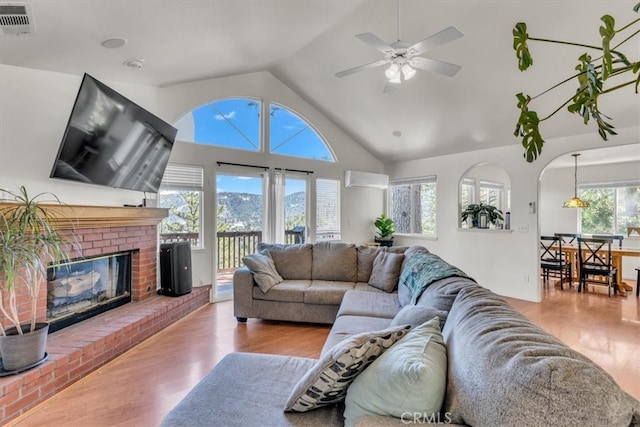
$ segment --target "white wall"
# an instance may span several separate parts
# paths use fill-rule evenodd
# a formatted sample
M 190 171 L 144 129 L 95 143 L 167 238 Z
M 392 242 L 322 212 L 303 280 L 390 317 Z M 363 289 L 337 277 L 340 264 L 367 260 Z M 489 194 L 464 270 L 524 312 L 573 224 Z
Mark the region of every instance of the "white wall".
M 351 169 L 372 172 L 382 172 L 383 165 L 325 117 L 269 73 L 261 72 L 162 88 L 105 81 L 98 75 L 94 76 L 112 88 L 170 123 L 175 121 L 184 113 L 202 104 L 226 97 L 256 97 L 279 103 L 293 110 L 312 123 L 331 145 L 338 160 L 338 164 L 311 160 L 232 150 L 177 142 L 169 161 L 204 166 L 206 179 L 204 213 L 206 249 L 193 254 L 194 285 L 213 283 L 215 260 L 213 248 L 215 176 L 216 162 L 220 161 L 310 170 L 314 171 L 313 177 L 328 177 L 343 180 L 344 170 Z M 31 193 L 49 191 L 55 193 L 64 203 L 75 204 L 117 206 L 142 203 L 143 193 L 48 178 L 82 78 L 78 76 L 10 66 L 0 64 L 0 188 L 14 190 L 24 184 Z M 382 211 L 384 192 L 379 190 L 346 188 L 342 187 L 342 237 L 344 241 L 361 242 L 372 240 L 373 232 L 373 221 Z
M 482 285 L 502 295 L 533 301 L 541 301 L 538 265 L 538 214 L 528 214 L 528 203 L 534 201 L 539 207 L 538 183 L 541 172 L 550 161 L 559 155 L 578 150 L 602 147 L 603 142 L 591 126 L 591 134 L 547 141 L 540 159 L 528 164 L 522 157 L 522 147 L 516 139 L 510 146 L 439 157 L 388 164 L 385 169 L 392 179 L 437 175 L 438 194 L 437 227 L 437 240 L 414 238 L 396 238 L 398 244 L 422 244 L 447 261 L 457 266 L 473 277 Z M 511 180 L 511 233 L 488 231 L 462 231 L 458 229 L 458 186 L 460 177 L 472 166 L 484 162 L 489 162 L 503 167 Z M 617 129 L 620 135 L 610 138 L 609 145 L 640 143 L 640 127 Z
M 140 204 L 143 197 L 142 193 L 126 190 L 115 190 L 110 188 L 71 182 L 49 178 L 52 166 L 66 127 L 82 78 L 78 76 L 10 66 L 0 64 L 0 188 L 15 190 L 24 184 L 31 193 L 42 192 L 53 192 L 65 202 L 71 204 L 103 205 L 120 206 L 124 204 Z M 145 108 L 157 114 L 157 89 L 149 86 L 133 85 L 104 81 L 109 86 Z
M 219 148 L 202 145 L 178 142 L 174 148 L 170 162 L 200 165 L 204 166 L 205 182 L 205 201 L 204 224 L 215 224 L 215 174 L 217 161 L 314 171 L 312 178 L 322 177 L 343 180 L 345 170 L 350 169 L 371 172 L 382 172 L 383 164 L 356 143 L 340 129 L 290 89 L 268 72 L 257 72 L 248 74 L 175 85 L 159 89 L 159 105 L 163 116 L 173 123 L 191 109 L 216 100 L 231 97 L 250 97 L 259 98 L 266 102 L 273 102 L 286 106 L 313 124 L 330 145 L 339 163 L 334 163 L 291 157 Z M 341 210 L 342 240 L 352 242 L 371 241 L 373 234 L 373 221 L 382 209 L 384 192 L 379 190 L 346 188 L 341 187 Z M 213 246 L 215 227 L 205 227 L 205 250 L 193 251 L 194 269 L 194 283 L 209 283 L 215 272 L 215 254 Z M 316 197 L 312 191 L 308 197 Z M 314 212 L 309 216 L 314 219 Z

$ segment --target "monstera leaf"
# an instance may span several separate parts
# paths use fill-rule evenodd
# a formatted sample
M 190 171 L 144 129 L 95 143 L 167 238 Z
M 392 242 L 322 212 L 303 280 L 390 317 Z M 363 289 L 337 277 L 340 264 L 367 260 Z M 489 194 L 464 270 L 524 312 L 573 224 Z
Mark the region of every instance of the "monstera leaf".
M 527 162 L 534 162 L 541 153 L 545 142 L 540 131 L 540 125 L 560 111 L 566 106 L 568 112 L 580 116 L 586 126 L 592 119 L 596 123 L 600 137 L 607 142 L 609 136 L 617 134 L 609 116 L 600 111 L 598 102 L 601 97 L 611 92 L 633 85 L 636 96 L 640 85 L 640 60 L 632 61 L 618 49 L 624 44 L 640 35 L 640 17 L 617 30 L 615 19 L 608 14 L 601 17 L 602 24 L 600 27 L 601 45 L 596 46 L 585 44 L 529 36 L 526 23 L 521 22 L 516 24 L 513 30 L 513 46 L 520 70 L 525 71 L 533 65 L 533 59 L 527 44 L 532 41 L 577 46 L 599 52 L 601 56 L 595 59 L 587 52 L 578 57 L 579 63 L 575 68 L 576 73 L 534 96 L 524 95 L 520 92 L 516 96 L 518 100 L 517 106 L 520 112 L 514 135 L 521 139 L 525 151 L 524 156 Z M 534 100 L 563 85 L 572 82 L 577 83 L 575 94 L 556 109 L 544 117 L 540 117 L 536 111 L 530 110 L 530 105 Z M 624 74 L 632 75 L 631 79 L 610 87 L 605 87 L 609 78 Z M 614 46 L 614 36 L 625 37 L 618 44 Z M 640 2 L 632 9 L 636 12 L 640 12 Z

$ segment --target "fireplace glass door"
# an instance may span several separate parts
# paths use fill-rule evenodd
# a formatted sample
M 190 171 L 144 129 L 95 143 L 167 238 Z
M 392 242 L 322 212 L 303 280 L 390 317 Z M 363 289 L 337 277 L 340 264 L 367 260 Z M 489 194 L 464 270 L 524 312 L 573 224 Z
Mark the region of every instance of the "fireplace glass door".
M 49 267 L 47 281 L 47 319 L 51 323 L 50 332 L 55 331 L 131 301 L 131 252 L 126 252 L 107 255 L 93 258 L 76 260 L 72 262 Z

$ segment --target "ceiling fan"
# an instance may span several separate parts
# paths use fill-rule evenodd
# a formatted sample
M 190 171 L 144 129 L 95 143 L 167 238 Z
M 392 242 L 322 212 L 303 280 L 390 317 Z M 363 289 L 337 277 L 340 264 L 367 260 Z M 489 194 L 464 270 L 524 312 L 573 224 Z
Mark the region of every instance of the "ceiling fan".
M 450 26 L 439 32 L 423 40 L 413 44 L 400 39 L 400 1 L 398 0 L 397 13 L 398 20 L 397 31 L 397 41 L 391 44 L 385 42 L 372 33 L 365 33 L 356 35 L 357 38 L 384 54 L 384 59 L 376 61 L 336 73 L 336 77 L 344 77 L 357 72 L 380 67 L 386 64 L 390 64 L 385 73 L 388 83 L 398 84 L 405 80 L 411 79 L 416 73 L 416 69 L 435 72 L 447 76 L 452 77 L 460 70 L 461 66 L 434 59 L 418 56 L 425 52 L 460 38 L 464 35 L 454 26 Z

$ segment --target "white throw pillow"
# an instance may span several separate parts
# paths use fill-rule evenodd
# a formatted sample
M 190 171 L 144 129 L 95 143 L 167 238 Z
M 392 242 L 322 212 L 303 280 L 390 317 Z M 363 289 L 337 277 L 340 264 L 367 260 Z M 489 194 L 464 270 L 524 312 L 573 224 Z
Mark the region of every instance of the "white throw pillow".
M 352 382 L 348 390 L 345 402 L 345 426 L 353 426 L 357 419 L 363 416 L 375 415 L 390 416 L 406 420 L 413 420 L 415 416 L 426 418 L 432 414 L 437 417 L 443 404 L 446 386 L 447 362 L 446 350 L 439 326 L 439 321 L 436 317 L 410 330 L 408 334 L 378 358 Z
M 274 262 L 267 251 L 261 251 L 261 252 L 248 255 L 242 258 L 243 262 L 250 270 L 253 274 L 254 279 L 261 290 L 265 293 L 274 286 L 282 282 L 284 280 L 277 271 Z

